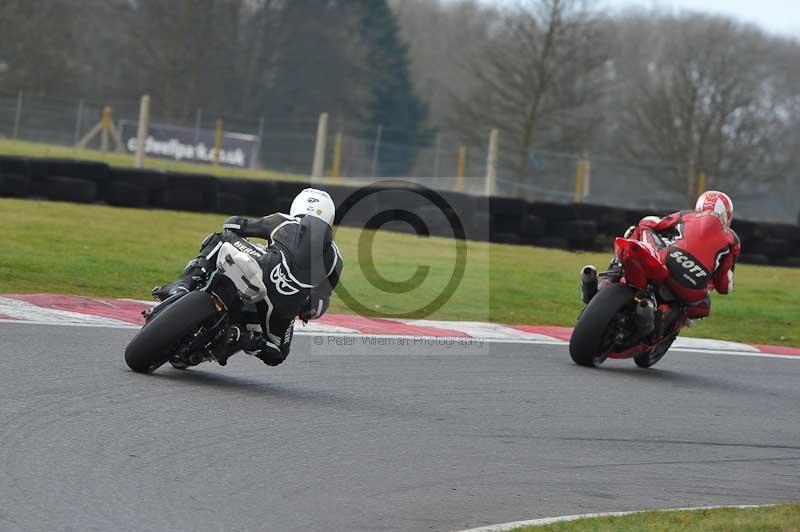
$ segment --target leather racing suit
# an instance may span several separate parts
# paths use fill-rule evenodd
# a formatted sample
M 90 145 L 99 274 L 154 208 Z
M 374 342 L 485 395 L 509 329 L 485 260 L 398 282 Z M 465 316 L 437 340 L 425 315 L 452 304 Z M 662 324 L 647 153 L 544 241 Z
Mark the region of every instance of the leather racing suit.
M 159 300 L 180 289 L 191 291 L 206 278 L 207 273 L 214 268 L 217 252 L 225 241 L 254 257 L 262 268 L 267 294 L 265 300 L 245 308 L 243 313 L 247 330 L 231 327 L 236 332 L 229 340 L 231 344 L 230 354 L 243 350 L 272 366 L 282 363 L 289 354 L 295 318 L 299 317 L 305 321 L 321 317 L 327 310 L 332 292 L 339 280 L 343 266 L 343 260 L 333 239 L 331 227 L 321 219 L 310 216 L 293 217 L 279 212 L 259 219 L 232 217 L 225 221 L 222 232 L 209 234 L 202 243 L 199 256 L 188 263 L 182 275 L 172 284 L 154 289 L 154 294 Z M 267 240 L 266 247 L 256 245 L 248 241 L 248 236 Z M 224 366 L 228 359 L 219 361 Z
M 637 226 L 631 227 L 626 233 L 627 238 L 649 242 L 654 245 L 671 274 L 667 284 L 671 291 L 681 300 L 689 304 L 688 317 L 692 319 L 704 318 L 710 314 L 710 290 L 715 289 L 722 294 L 728 294 L 733 290 L 735 266 L 741 250 L 740 240 L 734 231 L 725 225 L 714 212 L 680 211 L 662 218 L 651 216 L 642 219 Z

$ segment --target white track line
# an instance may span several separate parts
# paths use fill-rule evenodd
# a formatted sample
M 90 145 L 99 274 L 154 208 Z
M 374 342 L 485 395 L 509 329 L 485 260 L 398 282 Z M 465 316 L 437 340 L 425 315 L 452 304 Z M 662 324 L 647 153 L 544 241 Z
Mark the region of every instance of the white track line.
M 448 337 L 417 335 L 418 336 L 366 333 L 347 330 L 331 330 L 336 326 L 322 326 L 326 329 L 297 329 L 294 334 L 298 336 L 323 337 L 332 337 L 336 338 L 357 336 L 362 338 L 399 339 L 410 341 L 425 339 L 434 343 L 455 342 L 469 342 L 471 346 L 483 347 L 483 345 L 500 344 L 567 346 L 568 342 L 556 339 L 522 338 L 494 338 Z M 0 323 L 33 325 L 82 327 L 138 330 L 141 326 L 111 320 L 98 322 L 84 322 L 55 320 L 51 321 L 16 319 L 0 319 Z M 670 351 L 701 354 L 751 357 L 794 360 L 800 361 L 800 356 L 765 353 L 754 351 L 673 347 Z M 450 349 L 450 354 L 472 354 Z M 431 353 L 437 356 L 442 353 Z
M 583 519 L 622 516 L 631 515 L 654 511 L 659 512 L 694 511 L 721 509 L 731 508 L 736 509 L 745 509 L 762 508 L 776 506 L 776 504 L 766 504 L 764 505 L 742 505 L 714 506 L 679 508 L 674 508 L 659 510 L 649 510 L 623 511 L 573 515 L 544 518 L 498 524 L 458 531 L 459 532 L 508 532 L 523 527 L 540 526 Z

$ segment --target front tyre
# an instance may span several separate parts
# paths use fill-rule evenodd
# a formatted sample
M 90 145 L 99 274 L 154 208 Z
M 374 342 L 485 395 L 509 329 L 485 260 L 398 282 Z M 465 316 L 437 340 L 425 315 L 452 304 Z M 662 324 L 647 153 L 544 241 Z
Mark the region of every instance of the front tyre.
M 208 293 L 200 291 L 187 294 L 159 313 L 139 331 L 126 348 L 125 355 L 125 360 L 127 364 L 133 371 L 141 373 L 151 373 L 168 361 L 171 354 L 170 350 L 176 343 L 186 336 L 194 332 L 202 323 L 216 315 L 216 311 L 212 298 Z
M 596 367 L 603 363 L 613 347 L 614 333 L 610 326 L 617 315 L 624 307 L 633 301 L 635 291 L 626 285 L 620 284 L 612 284 L 597 293 L 583 311 L 571 335 L 569 347 L 571 359 L 579 366 Z

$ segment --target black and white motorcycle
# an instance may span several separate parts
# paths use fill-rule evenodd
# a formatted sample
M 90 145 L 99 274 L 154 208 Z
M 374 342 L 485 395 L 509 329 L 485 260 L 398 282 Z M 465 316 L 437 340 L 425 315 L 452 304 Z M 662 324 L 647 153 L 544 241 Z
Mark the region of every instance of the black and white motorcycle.
M 229 347 L 227 337 L 229 327 L 241 322 L 242 312 L 266 298 L 267 290 L 263 281 L 263 272 L 253 255 L 258 255 L 261 251 L 258 246 L 244 239 L 223 243 L 217 252 L 216 267 L 209 275 L 206 283 L 193 291 L 175 294 L 143 314 L 147 322 L 131 341 L 125 351 L 126 364 L 135 372 L 151 373 L 167 362 L 178 368 L 184 368 L 204 362 L 227 360 Z M 236 248 L 245 248 L 247 252 Z

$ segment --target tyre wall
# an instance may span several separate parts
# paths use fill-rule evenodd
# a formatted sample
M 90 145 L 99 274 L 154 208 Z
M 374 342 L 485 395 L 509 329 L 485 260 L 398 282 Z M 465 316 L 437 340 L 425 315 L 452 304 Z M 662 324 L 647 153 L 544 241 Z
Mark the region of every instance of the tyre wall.
M 437 192 L 411 184 L 398 182 L 382 182 L 363 188 L 327 183 L 321 186 L 330 193 L 337 205 L 337 222 L 346 226 L 377 228 L 403 232 L 416 232 L 415 228 L 403 219 L 424 219 L 429 234 L 436 236 L 455 236 L 506 244 L 531 245 L 569 250 L 608 250 L 613 238 L 645 216 L 667 214 L 586 204 L 558 204 L 499 197 L 486 198 L 453 192 Z M 286 210 L 297 193 L 309 184 L 300 182 L 239 179 L 125 168 L 113 168 L 101 162 L 0 156 L 0 196 L 86 203 L 97 203 L 124 207 L 149 208 L 255 216 Z M 733 226 L 742 240 L 743 250 L 741 262 L 800 267 L 800 226 L 735 220 Z M 454 231 L 452 220 L 457 219 L 463 227 L 463 232 Z

